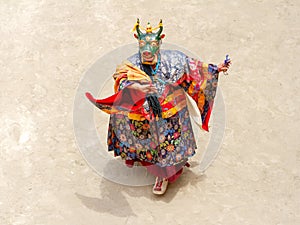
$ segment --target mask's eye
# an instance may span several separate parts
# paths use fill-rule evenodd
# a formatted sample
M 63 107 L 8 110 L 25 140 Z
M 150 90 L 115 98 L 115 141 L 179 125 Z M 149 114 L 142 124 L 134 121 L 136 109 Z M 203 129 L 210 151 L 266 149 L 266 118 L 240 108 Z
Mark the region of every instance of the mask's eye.
M 157 41 L 152 41 L 151 44 L 152 47 L 158 47 L 158 45 L 159 45 Z
M 145 46 L 146 42 L 143 40 L 139 40 L 139 46 L 141 47 Z

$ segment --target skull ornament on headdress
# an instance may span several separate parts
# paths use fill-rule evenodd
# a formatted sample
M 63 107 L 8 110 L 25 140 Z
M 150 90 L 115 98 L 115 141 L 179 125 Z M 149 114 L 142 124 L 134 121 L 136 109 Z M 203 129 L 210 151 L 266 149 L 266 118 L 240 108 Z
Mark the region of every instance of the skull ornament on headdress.
M 139 19 L 137 19 L 137 21 L 133 29 L 133 31 L 134 31 L 138 32 L 133 35 L 138 39 L 139 43 L 139 50 L 141 58 L 142 63 L 145 64 L 153 65 L 157 63 L 159 55 L 159 51 L 161 43 L 161 39 L 166 35 L 163 34 L 161 35 L 163 28 L 162 20 L 160 20 L 158 27 L 154 28 L 153 29 L 149 22 L 148 23 L 146 29 L 142 28 L 139 24 Z M 145 33 L 141 32 L 141 28 L 142 29 L 146 31 Z M 153 31 L 159 29 L 157 32 L 153 33 Z

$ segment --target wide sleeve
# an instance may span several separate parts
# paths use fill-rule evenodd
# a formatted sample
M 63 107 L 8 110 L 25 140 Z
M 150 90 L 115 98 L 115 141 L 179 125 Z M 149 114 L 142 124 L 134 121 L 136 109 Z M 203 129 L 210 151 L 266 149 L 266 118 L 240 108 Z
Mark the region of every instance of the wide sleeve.
M 125 114 L 132 113 L 141 114 L 141 110 L 145 100 L 145 95 L 142 91 L 138 90 L 134 90 L 127 87 L 135 82 L 142 80 L 148 79 L 144 73 L 140 72 L 138 68 L 131 64 L 126 62 L 118 66 L 113 76 L 115 82 L 114 85 L 114 90 L 115 94 L 106 98 L 102 99 L 97 99 L 93 97 L 91 93 L 87 92 L 86 97 L 98 108 L 105 112 L 110 114 L 115 113 L 120 113 Z
M 202 128 L 208 132 L 208 125 L 210 117 L 212 111 L 217 88 L 218 84 L 218 76 L 219 74 L 217 66 L 213 64 L 207 64 L 195 59 L 187 57 L 185 67 L 185 71 L 183 75 L 177 82 L 187 93 L 196 103 L 201 115 L 202 123 Z
M 124 64 L 120 64 L 122 65 L 118 65 L 118 66 L 115 73 L 113 74 L 114 84 L 114 92 L 116 93 L 120 91 L 126 87 L 132 84 L 132 82 L 128 80 L 128 75 L 127 77 L 128 70 Z

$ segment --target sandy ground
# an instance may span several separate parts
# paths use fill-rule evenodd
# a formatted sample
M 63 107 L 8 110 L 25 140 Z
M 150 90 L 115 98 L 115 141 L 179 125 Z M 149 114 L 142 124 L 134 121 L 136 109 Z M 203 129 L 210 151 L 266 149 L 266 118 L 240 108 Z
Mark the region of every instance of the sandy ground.
M 69 1 L 11 1 L 0 2 L 0 72 L 1 101 L 0 162 L 0 225 L 85 225 L 108 224 L 171 224 L 280 225 L 300 225 L 299 208 L 300 196 L 299 163 L 300 159 L 299 118 L 298 114 L 300 106 L 299 51 L 300 36 L 299 19 L 300 4 L 297 0 L 215 1 L 210 0 L 170 1 Z M 151 186 L 137 187 L 124 186 L 109 181 L 100 176 L 87 165 L 77 146 L 73 131 L 72 112 L 75 93 L 81 78 L 86 70 L 100 57 L 118 47 L 135 41 L 129 32 L 137 16 L 145 23 L 149 20 L 156 24 L 161 17 L 165 25 L 166 41 L 183 46 L 201 57 L 202 61 L 218 63 L 223 60 L 225 54 L 229 53 L 234 62 L 229 76 L 220 78 L 226 107 L 226 127 L 224 140 L 218 158 L 202 177 L 195 173 L 197 166 L 185 170 L 179 181 L 170 186 L 164 197 L 152 196 Z

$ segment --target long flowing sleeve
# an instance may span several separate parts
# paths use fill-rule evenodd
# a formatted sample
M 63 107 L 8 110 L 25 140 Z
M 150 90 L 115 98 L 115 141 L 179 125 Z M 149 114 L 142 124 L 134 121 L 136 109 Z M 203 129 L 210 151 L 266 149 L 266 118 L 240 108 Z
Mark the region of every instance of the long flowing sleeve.
M 202 123 L 202 128 L 208 132 L 208 125 L 213 106 L 215 95 L 216 97 L 216 92 L 218 84 L 218 76 L 219 74 L 217 66 L 212 64 L 207 64 L 195 59 L 187 57 L 186 59 L 185 72 L 184 74 L 177 82 L 187 93 L 190 97 L 191 96 L 196 103 L 201 115 Z
M 143 115 L 142 105 L 143 105 L 145 98 L 145 94 L 141 91 L 137 90 L 133 90 L 126 88 L 130 85 L 135 81 L 150 80 L 150 78 L 142 71 L 137 68 L 137 67 L 126 61 L 118 66 L 114 75 L 113 76 L 115 82 L 114 85 L 114 90 L 115 94 L 106 98 L 102 99 L 97 99 L 93 97 L 91 93 L 87 92 L 86 96 L 96 107 L 105 112 L 109 114 L 119 113 L 128 114 L 139 114 Z

